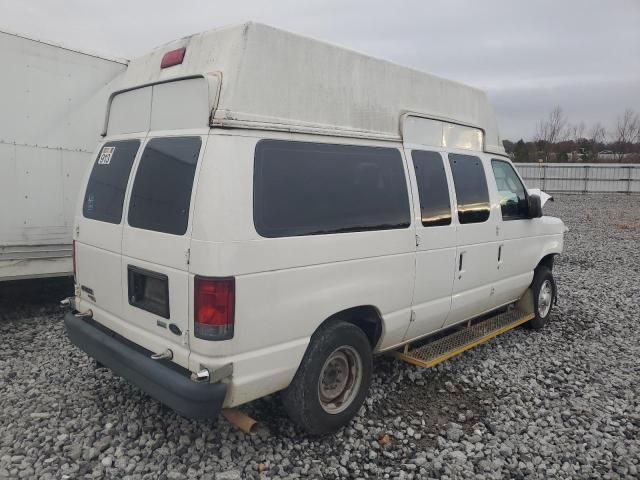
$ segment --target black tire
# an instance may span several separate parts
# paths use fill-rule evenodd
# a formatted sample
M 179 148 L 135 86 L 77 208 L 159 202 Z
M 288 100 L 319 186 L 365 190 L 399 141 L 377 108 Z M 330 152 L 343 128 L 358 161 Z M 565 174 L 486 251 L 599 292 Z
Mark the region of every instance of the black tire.
M 367 394 L 371 382 L 372 366 L 372 351 L 368 338 L 361 329 L 352 324 L 340 321 L 336 321 L 319 329 L 313 336 L 301 363 L 291 384 L 282 394 L 283 404 L 290 418 L 307 432 L 312 435 L 321 435 L 335 432 L 350 421 L 360 408 Z M 337 413 L 330 413 L 325 410 L 320 399 L 320 375 L 324 367 L 325 363 L 334 352 L 344 346 L 351 352 L 356 352 L 361 361 L 361 373 L 359 387 L 354 387 L 352 399 L 343 410 Z
M 547 323 L 551 315 L 551 313 L 556 296 L 556 285 L 551 270 L 547 267 L 541 266 L 536 269 L 532 285 L 535 318 L 530 321 L 526 324 L 528 328 L 535 330 L 542 329 Z M 543 316 L 541 315 L 539 305 L 540 291 L 545 283 L 545 282 L 549 282 L 552 290 L 551 297 L 551 301 L 547 313 Z

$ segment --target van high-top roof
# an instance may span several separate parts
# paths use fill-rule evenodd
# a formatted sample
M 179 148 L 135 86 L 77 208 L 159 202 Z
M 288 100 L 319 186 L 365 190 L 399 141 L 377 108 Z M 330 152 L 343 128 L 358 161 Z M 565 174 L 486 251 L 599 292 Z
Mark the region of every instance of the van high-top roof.
M 177 40 L 155 49 L 146 55 L 130 62 L 123 81 L 125 88 L 183 77 L 218 72 L 222 78 L 219 97 L 211 118 L 212 126 L 304 131 L 397 140 L 401 138 L 403 116 L 407 113 L 477 127 L 484 131 L 484 149 L 489 152 L 505 154 L 499 137 L 495 117 L 486 95 L 481 90 L 333 45 L 261 24 L 251 23 L 217 29 Z M 186 47 L 183 63 L 161 70 L 161 61 L 166 52 Z

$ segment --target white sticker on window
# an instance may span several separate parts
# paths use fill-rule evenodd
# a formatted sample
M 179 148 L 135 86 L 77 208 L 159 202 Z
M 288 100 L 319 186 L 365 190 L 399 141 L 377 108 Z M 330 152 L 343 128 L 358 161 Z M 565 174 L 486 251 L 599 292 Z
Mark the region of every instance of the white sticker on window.
M 100 165 L 109 165 L 112 157 L 115 150 L 115 147 L 111 146 L 113 147 L 105 147 L 103 148 L 97 163 Z

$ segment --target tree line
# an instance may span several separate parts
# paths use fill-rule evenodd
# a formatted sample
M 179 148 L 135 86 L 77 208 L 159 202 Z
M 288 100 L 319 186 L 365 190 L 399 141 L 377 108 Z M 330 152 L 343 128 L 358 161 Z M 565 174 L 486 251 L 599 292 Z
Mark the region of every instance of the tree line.
M 614 127 L 608 130 L 599 122 L 589 128 L 582 122 L 575 124 L 570 123 L 560 106 L 556 106 L 545 119 L 538 122 L 535 135 L 533 141 L 525 141 L 521 139 L 516 142 L 504 139 L 503 143 L 506 151 L 515 162 L 593 162 L 640 163 L 640 115 L 634 109 L 628 109 L 617 117 Z

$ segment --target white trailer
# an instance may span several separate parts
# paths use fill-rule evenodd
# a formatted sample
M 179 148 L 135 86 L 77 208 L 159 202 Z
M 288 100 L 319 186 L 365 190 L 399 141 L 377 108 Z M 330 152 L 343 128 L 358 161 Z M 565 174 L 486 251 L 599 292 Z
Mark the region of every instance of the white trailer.
M 2 68 L 0 98 L 0 281 L 34 277 L 70 275 L 72 271 L 72 227 L 78 187 L 99 137 L 108 96 L 119 85 L 119 75 L 128 68 L 125 60 L 107 58 L 7 32 L 0 32 L 0 64 Z

